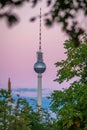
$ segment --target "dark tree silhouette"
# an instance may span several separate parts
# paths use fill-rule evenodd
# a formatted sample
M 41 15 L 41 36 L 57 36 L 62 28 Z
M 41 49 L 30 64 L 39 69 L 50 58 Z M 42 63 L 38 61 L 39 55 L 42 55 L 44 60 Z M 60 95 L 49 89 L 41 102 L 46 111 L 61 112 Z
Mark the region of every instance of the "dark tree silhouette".
M 64 32 L 65 32 L 69 35 L 72 40 L 73 38 L 73 44 L 74 42 L 75 46 L 78 46 L 80 42 L 79 41 L 80 37 L 86 30 L 86 29 L 82 27 L 82 26 L 78 24 L 79 22 L 79 20 L 77 16 L 81 13 L 82 13 L 82 14 L 85 18 L 86 20 L 87 16 L 87 0 L 53 0 L 55 1 L 49 0 L 45 0 L 46 3 L 48 8 L 50 9 L 50 11 L 44 14 L 43 13 L 43 17 L 45 17 L 45 23 L 47 26 L 51 26 L 55 23 L 60 23 L 62 24 L 62 28 Z M 17 23 L 19 20 L 19 18 L 16 13 L 15 15 L 13 12 L 13 10 L 15 7 L 19 7 L 21 6 L 25 3 L 27 2 L 28 3 L 32 3 L 32 7 L 34 7 L 36 6 L 38 2 L 42 1 L 44 0 L 0 0 L 0 19 L 4 18 L 5 16 L 7 21 L 10 26 Z M 35 21 L 36 18 L 39 18 L 37 17 L 33 17 L 29 20 L 31 21 Z M 8 5 L 8 10 L 4 11 L 1 10 L 4 10 L 6 8 L 7 8 Z
M 20 20 L 18 15 L 14 13 L 14 9 L 17 8 L 24 6 L 25 3 L 31 3 L 32 4 L 32 8 L 33 7 L 37 4 L 39 0 L 0 0 L 0 19 L 1 19 L 5 18 L 7 22 L 7 23 L 10 27 L 19 22 L 19 20 Z
M 51 0 L 46 0 L 47 4 L 47 5 L 50 9 L 51 10 L 42 16 L 45 17 L 45 23 L 47 26 L 51 26 L 55 23 L 61 23 L 62 25 L 62 27 L 63 31 L 67 33 L 72 40 L 73 38 L 73 43 L 76 45 L 74 46 L 78 46 L 80 42 L 79 42 L 81 35 L 83 35 L 85 33 L 86 29 L 81 26 L 81 23 L 79 26 L 79 20 L 77 16 L 80 15 L 81 12 L 86 20 L 87 16 L 87 0 L 55 0 L 54 2 Z M 38 17 L 34 17 L 30 20 L 33 21 Z

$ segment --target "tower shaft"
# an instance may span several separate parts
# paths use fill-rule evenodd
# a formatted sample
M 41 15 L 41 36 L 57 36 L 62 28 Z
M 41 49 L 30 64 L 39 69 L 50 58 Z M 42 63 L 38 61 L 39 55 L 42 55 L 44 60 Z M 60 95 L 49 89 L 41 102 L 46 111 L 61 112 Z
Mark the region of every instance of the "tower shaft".
M 37 102 L 38 109 L 41 109 L 42 105 L 42 74 L 40 72 L 38 75 L 38 89 Z

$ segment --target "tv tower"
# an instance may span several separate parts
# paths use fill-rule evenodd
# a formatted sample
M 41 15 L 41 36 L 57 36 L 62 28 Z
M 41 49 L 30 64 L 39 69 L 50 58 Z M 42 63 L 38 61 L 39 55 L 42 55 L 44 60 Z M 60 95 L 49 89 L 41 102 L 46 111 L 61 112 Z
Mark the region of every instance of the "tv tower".
M 40 28 L 39 33 L 39 51 L 37 53 L 37 61 L 34 65 L 34 70 L 38 75 L 38 89 L 37 100 L 37 104 L 38 110 L 40 110 L 42 105 L 42 73 L 44 73 L 46 69 L 46 65 L 43 61 L 43 54 L 41 50 L 42 49 L 41 46 L 41 7 L 40 10 L 40 25 L 39 30 Z

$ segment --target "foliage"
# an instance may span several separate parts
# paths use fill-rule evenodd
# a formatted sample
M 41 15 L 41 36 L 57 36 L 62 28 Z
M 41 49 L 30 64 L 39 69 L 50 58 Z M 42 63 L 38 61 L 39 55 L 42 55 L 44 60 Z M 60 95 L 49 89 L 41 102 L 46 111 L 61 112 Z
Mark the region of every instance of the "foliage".
M 77 18 L 78 14 L 78 12 L 79 14 L 81 10 L 82 11 L 84 16 L 86 17 L 87 15 L 87 1 L 85 0 L 84 1 L 80 0 L 55 0 L 55 1 L 52 7 L 51 14 L 50 12 L 51 18 L 47 20 L 49 20 L 53 23 L 52 24 L 55 22 L 60 23 L 62 23 L 63 27 L 62 25 L 63 32 L 64 31 L 73 39 L 75 43 L 73 43 L 77 46 L 79 43 L 79 36 L 84 32 L 81 26 L 80 24 L 80 26 L 78 25 L 79 21 Z M 51 0 L 50 0 L 51 2 L 53 1 Z M 69 24 L 72 23 L 71 25 Z
M 26 101 L 26 100 L 19 97 L 18 97 L 17 101 L 13 100 L 12 97 L 9 97 L 9 93 L 5 90 L 1 89 L 0 92 L 0 130 L 20 130 L 18 129 L 25 130 L 30 130 L 30 118 L 28 116 L 31 112 L 31 108 L 27 102 Z
M 49 11 L 44 14 L 43 13 L 43 17 L 45 17 L 45 23 L 47 26 L 51 26 L 55 23 L 61 23 L 62 25 L 63 32 L 64 30 L 70 37 L 71 38 L 73 39 L 73 44 L 74 42 L 75 46 L 78 46 L 79 44 L 79 39 L 80 37 L 84 32 L 85 31 L 87 30 L 80 25 L 82 24 L 79 24 L 79 19 L 76 17 L 80 14 L 78 13 L 82 13 L 82 14 L 86 20 L 87 16 L 87 1 L 85 0 L 53 0 L 55 1 L 49 0 L 45 0 L 45 4 L 46 2 L 48 9 L 49 7 Z M 44 0 L 0 0 L 0 19 L 5 18 L 9 26 L 11 26 L 15 24 L 19 21 L 19 16 L 12 11 L 16 8 L 22 7 L 25 3 L 29 4 L 28 3 L 32 5 L 32 7 L 34 7 L 40 2 Z M 36 17 L 31 18 L 31 21 L 34 21 L 37 17 L 38 19 L 38 16 Z
M 86 115 L 87 111 L 87 85 L 85 84 L 83 84 L 83 85 L 77 82 L 74 82 L 69 88 L 64 90 L 65 91 L 55 91 L 52 95 L 51 97 L 52 101 L 51 103 L 52 111 L 56 113 L 57 118 L 55 122 L 56 129 L 63 130 L 63 129 L 66 130 L 82 130 L 82 129 L 86 130 L 87 128 L 87 113 Z
M 65 50 L 66 48 L 67 50 L 65 53 L 67 57 L 66 60 L 62 60 L 61 62 L 57 62 L 55 65 L 60 68 L 57 72 L 57 76 L 56 80 L 60 83 L 64 81 L 65 80 L 67 81 L 75 77 L 75 76 L 80 78 L 78 79 L 82 82 L 83 82 L 87 83 L 87 77 L 86 79 L 87 75 L 87 37 L 83 37 L 82 41 L 80 43 L 79 47 L 75 48 L 73 44 L 72 45 L 72 40 L 65 41 L 64 46 Z
M 26 4 L 31 3 L 33 8 L 40 0 L 0 0 L 0 19 L 4 19 L 5 18 L 9 27 L 13 26 L 13 25 L 18 23 L 20 19 L 18 15 L 15 13 L 14 14 L 14 9 L 17 8 L 23 7 L 24 5 L 24 4 L 28 3 Z
M 29 103 L 25 100 L 27 99 L 22 98 L 19 96 L 15 99 L 11 98 L 13 97 L 8 94 L 10 93 L 5 90 L 1 89 L 0 90 L 0 130 L 37 130 L 35 129 L 42 130 L 53 130 L 53 123 L 52 119 L 50 115 L 47 111 L 43 110 L 39 112 L 40 111 L 34 111 L 30 105 L 29 107 Z
M 66 53 L 67 57 L 66 59 L 56 63 L 56 66 L 60 68 L 59 69 L 57 75 L 56 82 L 57 80 L 60 84 L 61 83 L 66 80 L 67 81 L 68 81 L 73 78 L 75 78 L 75 79 L 72 80 L 76 80 L 76 76 L 77 78 L 78 76 L 78 80 L 73 82 L 68 89 L 64 89 L 63 91 L 54 91 L 51 96 L 51 108 L 54 113 L 56 113 L 55 128 L 55 129 L 64 130 L 82 130 L 82 129 L 86 130 L 87 128 L 87 95 L 86 97 L 87 93 L 87 36 L 85 36 L 82 40 L 78 48 L 75 48 L 72 43 L 72 40 L 66 41 L 64 44 L 65 49 L 67 49 Z
M 67 33 L 73 41 L 73 44 L 74 42 L 75 46 L 78 46 L 80 41 L 79 40 L 80 36 L 84 33 L 85 30 L 86 32 L 86 29 L 82 27 L 82 24 L 79 24 L 79 18 L 77 18 L 81 12 L 82 14 L 82 15 L 86 20 L 87 16 L 87 1 L 85 0 L 53 0 L 55 1 L 50 0 L 46 0 L 48 8 L 49 8 L 49 12 L 46 13 L 42 16 L 45 17 L 45 23 L 47 26 L 51 26 L 55 23 L 61 23 L 62 25 L 62 27 L 63 31 Z M 33 20 L 34 22 L 35 18 L 35 16 Z

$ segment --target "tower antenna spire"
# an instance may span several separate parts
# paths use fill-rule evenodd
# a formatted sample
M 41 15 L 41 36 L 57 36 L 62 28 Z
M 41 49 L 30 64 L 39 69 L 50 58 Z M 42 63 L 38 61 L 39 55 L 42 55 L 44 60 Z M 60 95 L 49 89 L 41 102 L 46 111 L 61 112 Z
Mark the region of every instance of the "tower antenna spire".
M 42 19 L 41 11 L 41 7 L 40 10 L 40 19 L 39 32 L 39 51 L 41 51 L 41 17 Z

